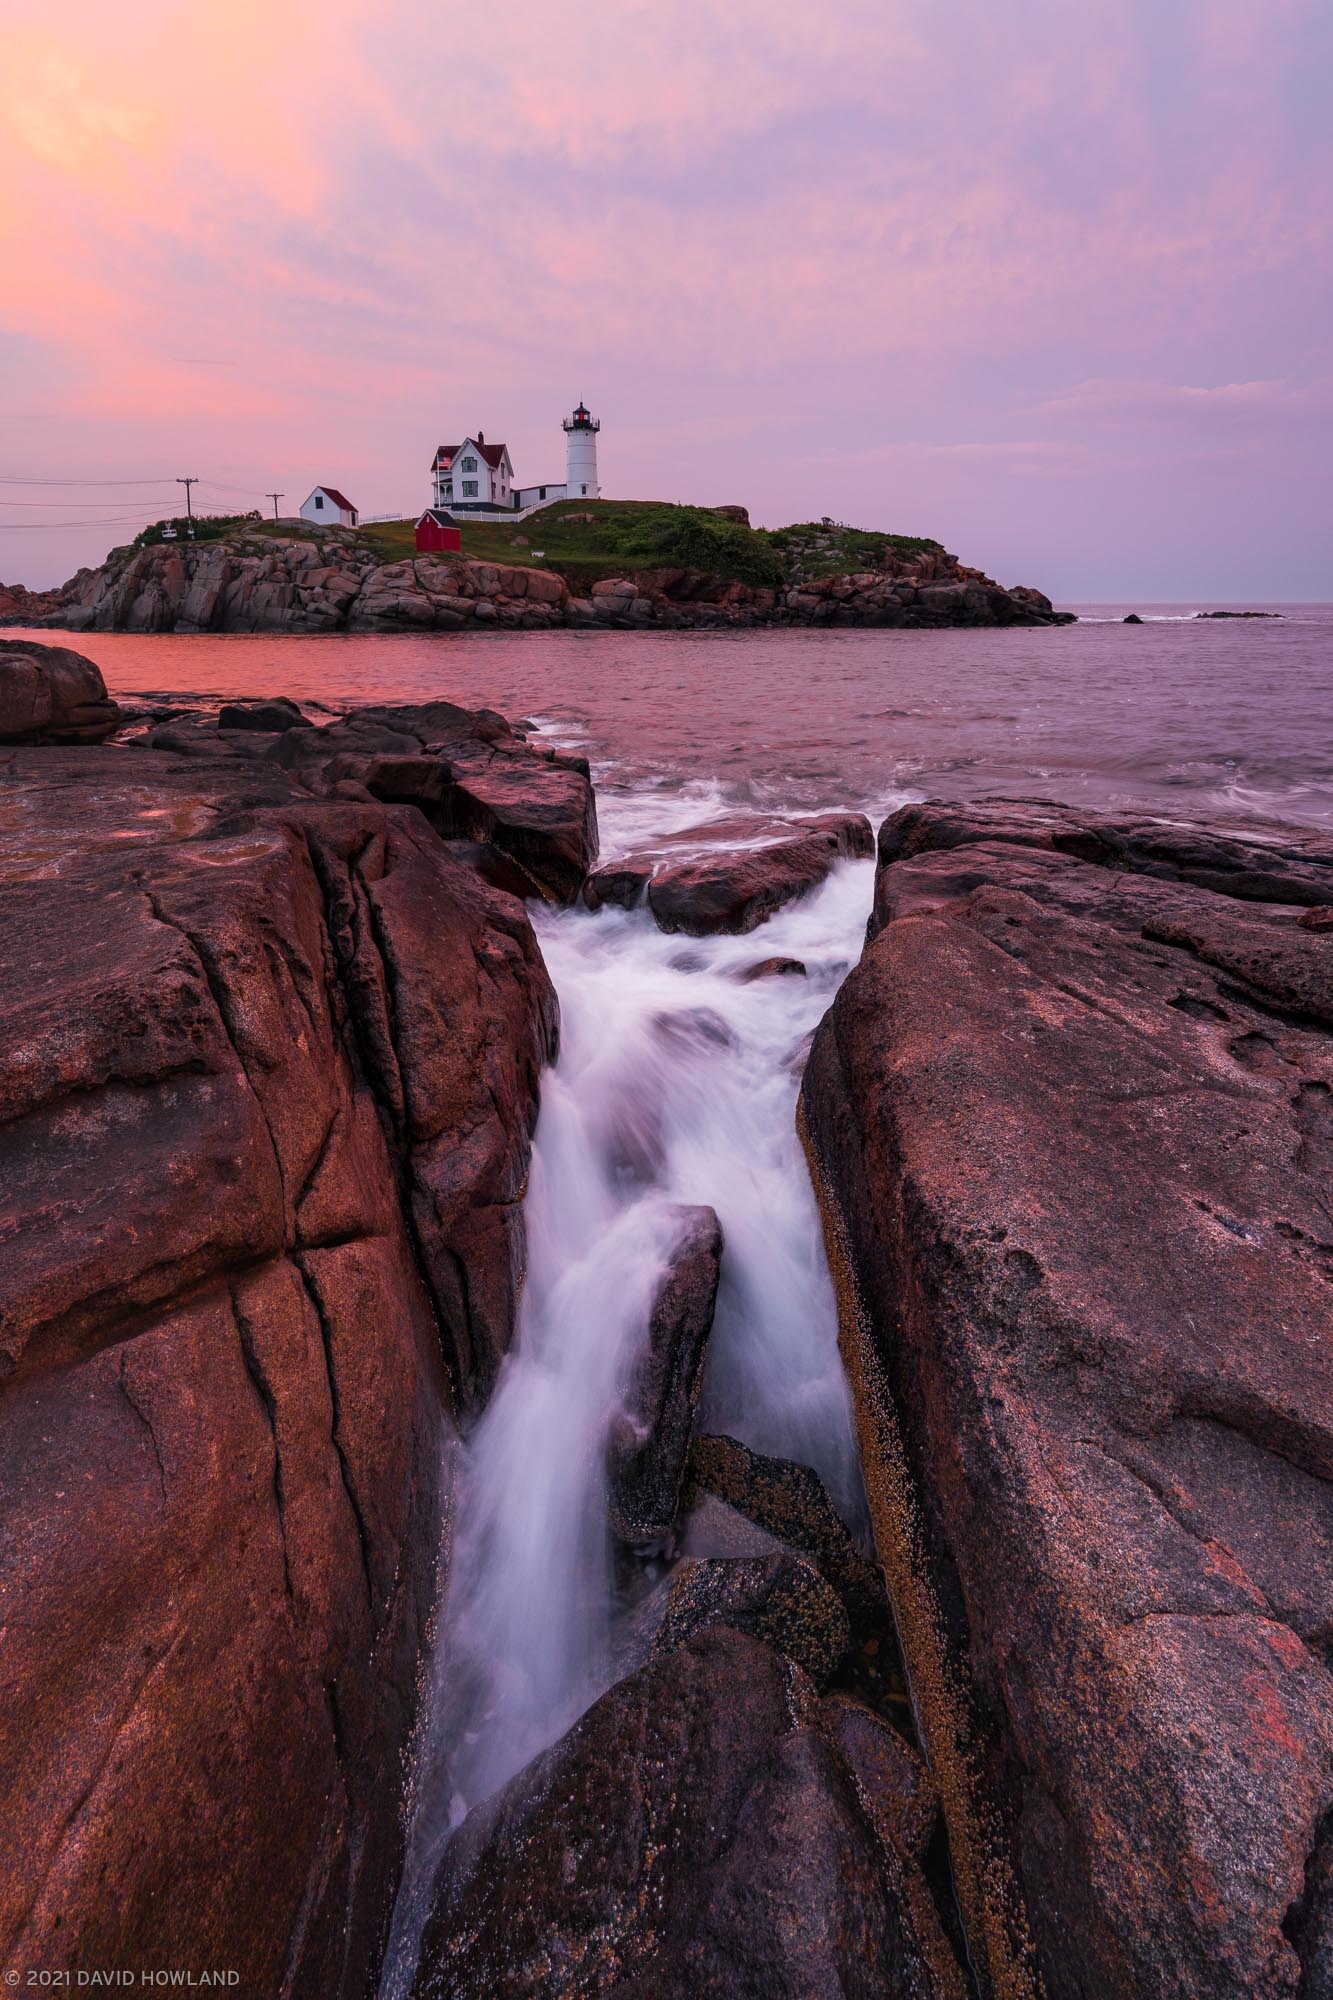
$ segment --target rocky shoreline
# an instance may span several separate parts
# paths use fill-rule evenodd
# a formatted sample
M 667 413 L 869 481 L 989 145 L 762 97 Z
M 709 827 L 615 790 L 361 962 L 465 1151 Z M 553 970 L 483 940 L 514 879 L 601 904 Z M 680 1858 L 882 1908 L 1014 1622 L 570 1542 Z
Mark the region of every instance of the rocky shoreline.
M 415 1999 L 608 1993 L 1084 2000 L 1296 2000 L 1333 1991 L 1333 1229 L 1333 842 L 1292 828 L 1198 825 L 1011 801 L 906 806 L 880 827 L 868 945 L 814 1037 L 799 1113 L 835 1277 L 874 1529 L 874 1562 L 853 1544 L 812 1472 L 697 1430 L 698 1385 L 726 1246 L 711 1208 L 682 1208 L 680 1241 L 606 1465 L 625 1562 L 667 1558 L 615 1683 L 566 1735 L 461 1823 L 430 1884 Z M 459 1448 L 509 1349 L 525 1262 L 523 1199 L 542 1068 L 558 1045 L 558 1007 L 523 901 L 642 904 L 667 932 L 747 934 L 872 839 L 858 814 L 785 824 L 751 850 L 597 871 L 596 803 L 586 764 L 535 747 L 499 715 L 441 704 L 357 709 L 320 727 L 282 700 L 124 716 L 77 653 L 0 639 L 2 1366 L 1 1938 L 6 1964 L 235 1967 L 246 1994 L 370 2000 L 403 1857 L 402 1794 Z
M 589 629 L 686 629 L 767 626 L 903 627 L 1045 625 L 1072 622 L 1036 589 L 1005 589 L 940 548 L 886 555 L 882 566 L 845 575 L 801 576 L 783 590 L 687 569 L 638 570 L 598 577 L 581 596 L 553 569 L 434 554 L 387 562 L 352 532 L 312 531 L 308 537 L 260 536 L 117 551 L 101 567 L 80 572 L 65 586 L 42 594 L 0 585 L 0 624 L 81 631 L 330 633 L 334 632 Z

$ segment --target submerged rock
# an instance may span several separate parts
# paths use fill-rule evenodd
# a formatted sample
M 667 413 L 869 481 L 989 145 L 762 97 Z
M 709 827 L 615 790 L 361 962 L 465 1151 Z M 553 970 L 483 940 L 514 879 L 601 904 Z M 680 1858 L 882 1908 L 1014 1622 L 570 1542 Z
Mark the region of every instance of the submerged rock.
M 647 889 L 648 904 L 661 930 L 699 935 L 750 932 L 781 907 L 819 885 L 841 857 L 870 855 L 874 850 L 872 829 L 863 814 L 833 813 L 794 827 L 790 835 L 767 846 L 740 853 L 726 850 L 666 866 L 652 876 Z
M 806 1675 L 756 1640 L 734 1630 L 711 1630 L 657 1659 L 604 1696 L 561 1741 L 469 1816 L 444 1853 L 424 1934 L 412 2000 L 556 2000 L 556 1996 L 758 1996 L 778 2000 L 961 2000 L 963 1984 L 912 1853 L 893 1839 L 898 1809 L 871 1810 Z
M 11 752 L 0 819 L 0 924 L 4 1031 L 0 1067 L 0 1428 L 0 1592 L 6 1629 L 0 1673 L 0 1951 L 8 1964 L 166 1969 L 208 1961 L 236 1970 L 242 1992 L 361 2000 L 373 1975 L 401 1851 L 400 1780 L 452 1471 L 454 1396 L 481 1393 L 509 1337 L 523 1256 L 521 1207 L 540 1062 L 554 1044 L 554 1000 L 524 911 L 451 858 L 417 814 L 365 800 L 312 799 L 274 765 L 112 747 Z
M 807 975 L 807 967 L 803 961 L 791 957 L 773 956 L 756 962 L 743 968 L 735 975 L 739 983 L 748 984 L 771 977 L 803 977 Z
M 723 1245 L 722 1229 L 715 1211 L 710 1207 L 679 1208 L 680 1235 L 668 1273 L 654 1303 L 644 1344 L 608 1435 L 607 1454 L 610 1518 L 613 1531 L 627 1546 L 648 1548 L 669 1538 L 675 1522 L 714 1311 Z
M 635 907 L 642 901 L 652 870 L 649 864 L 629 863 L 599 870 L 589 876 L 583 885 L 582 899 L 588 908 L 596 910 L 608 905 L 627 909 Z
M 70 649 L 0 636 L 0 743 L 65 744 L 101 742 L 120 726 L 121 710 L 108 696 L 102 674 L 95 664 Z
M 1298 912 L 1333 905 L 1333 847 L 1287 829 L 1249 835 L 1006 801 L 907 808 L 884 825 L 873 939 L 817 1035 L 802 1102 L 844 1301 L 844 1339 L 866 1429 L 882 1443 L 866 1470 L 923 1723 L 947 1807 L 971 1944 L 997 1985 L 1018 1966 L 994 1887 L 1013 1869 L 1051 2000 L 1269 2000 L 1307 1990 L 1330 1927 L 1328 1831 L 1333 1803 L 1333 1391 L 1328 1192 L 1333 1165 L 1333 951 Z

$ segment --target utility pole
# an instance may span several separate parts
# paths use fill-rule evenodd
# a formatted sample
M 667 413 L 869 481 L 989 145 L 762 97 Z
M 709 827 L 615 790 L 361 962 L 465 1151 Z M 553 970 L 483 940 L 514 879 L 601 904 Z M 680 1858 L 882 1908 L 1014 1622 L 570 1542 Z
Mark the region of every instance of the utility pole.
M 285 496 L 279 492 L 268 492 L 265 496 L 270 498 L 274 504 L 274 518 L 276 523 L 279 517 L 277 504 L 280 498 Z
M 193 538 L 193 523 L 191 499 L 191 488 L 194 483 L 199 483 L 197 477 L 177 478 L 176 483 L 183 484 L 186 490 L 187 510 L 187 519 L 190 525 L 187 531 L 191 538 Z

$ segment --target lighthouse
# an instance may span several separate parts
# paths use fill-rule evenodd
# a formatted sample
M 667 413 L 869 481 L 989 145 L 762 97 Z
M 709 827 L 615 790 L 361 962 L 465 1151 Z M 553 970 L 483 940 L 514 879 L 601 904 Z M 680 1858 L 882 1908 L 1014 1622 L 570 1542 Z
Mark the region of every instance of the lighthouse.
M 564 420 L 562 427 L 567 436 L 567 495 L 571 498 L 599 496 L 596 435 L 600 428 L 600 422 L 592 417 L 581 401 L 571 417 Z

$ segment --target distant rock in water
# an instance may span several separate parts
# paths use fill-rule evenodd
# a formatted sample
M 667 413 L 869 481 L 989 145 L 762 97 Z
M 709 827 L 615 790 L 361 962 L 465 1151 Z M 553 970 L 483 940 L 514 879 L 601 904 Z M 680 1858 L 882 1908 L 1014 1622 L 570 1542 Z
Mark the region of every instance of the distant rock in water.
M 1281 619 L 1284 614 L 1272 611 L 1254 610 L 1208 610 L 1194 613 L 1197 619 L 1238 619 L 1242 620 L 1265 619 Z
M 619 630 L 724 628 L 760 625 L 902 627 L 1052 625 L 1073 620 L 1028 586 L 1009 591 L 934 543 L 881 544 L 872 565 L 847 570 L 848 556 L 829 546 L 814 563 L 791 562 L 784 581 L 747 581 L 730 570 L 626 561 L 619 573 L 603 573 L 590 582 L 575 568 L 573 585 L 558 568 L 457 556 L 407 554 L 386 559 L 384 547 L 356 532 L 325 531 L 316 536 L 238 531 L 227 539 L 153 544 L 114 551 L 100 567 L 81 571 L 60 589 L 39 593 L 0 586 L 0 624 L 17 622 L 68 629 L 196 632 L 485 631 L 607 627 Z M 715 528 L 744 540 L 750 533 L 743 507 L 725 506 Z M 763 543 L 764 574 L 780 575 L 770 545 Z
M 1144 621 L 1138 613 L 1130 613 L 1121 621 L 1125 624 L 1134 625 L 1141 625 Z
M 116 731 L 122 720 L 120 708 L 109 699 L 101 672 L 93 662 L 68 649 L 21 640 L 0 638 L 0 742 L 64 744 L 100 742 Z

